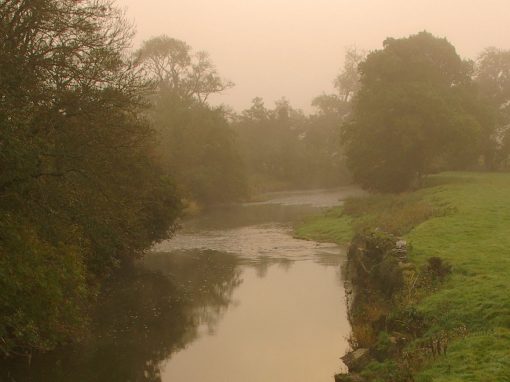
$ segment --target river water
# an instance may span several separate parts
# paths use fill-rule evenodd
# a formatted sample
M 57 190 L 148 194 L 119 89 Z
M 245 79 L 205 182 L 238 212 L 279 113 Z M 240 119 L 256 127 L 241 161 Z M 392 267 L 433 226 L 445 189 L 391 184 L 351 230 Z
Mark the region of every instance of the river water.
M 79 345 L 32 358 L 29 366 L 24 359 L 1 365 L 0 380 L 53 382 L 66 381 L 136 382 L 140 381 L 183 382 L 324 382 L 333 380 L 333 374 L 346 370 L 339 358 L 349 348 L 346 339 L 350 332 L 340 266 L 345 259 L 344 250 L 333 244 L 324 244 L 292 238 L 292 225 L 304 217 L 340 203 L 342 199 L 360 193 L 355 187 L 335 190 L 280 193 L 266 195 L 266 201 L 221 207 L 184 222 L 182 228 L 173 239 L 157 244 L 140 264 L 117 275 L 104 290 L 91 326 L 93 334 Z

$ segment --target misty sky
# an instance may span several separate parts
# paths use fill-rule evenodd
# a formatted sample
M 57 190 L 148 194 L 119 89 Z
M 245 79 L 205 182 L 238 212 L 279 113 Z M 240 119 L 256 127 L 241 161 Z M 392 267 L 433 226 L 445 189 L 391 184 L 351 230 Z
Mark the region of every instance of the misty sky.
M 126 9 L 128 19 L 135 23 L 137 29 L 136 44 L 151 37 L 163 34 L 186 41 L 195 49 L 208 51 L 222 76 L 234 82 L 236 87 L 213 99 L 213 103 L 225 103 L 239 111 L 249 106 L 252 98 L 260 95 L 269 107 L 276 99 L 286 96 L 293 106 L 309 111 L 311 99 L 318 94 L 332 91 L 332 81 L 342 66 L 345 47 L 354 45 L 362 49 L 371 50 L 379 48 L 386 37 L 403 37 L 425 29 L 438 36 L 447 37 L 456 47 L 461 57 L 474 58 L 488 45 L 510 50 L 510 0 L 116 0 L 119 6 Z

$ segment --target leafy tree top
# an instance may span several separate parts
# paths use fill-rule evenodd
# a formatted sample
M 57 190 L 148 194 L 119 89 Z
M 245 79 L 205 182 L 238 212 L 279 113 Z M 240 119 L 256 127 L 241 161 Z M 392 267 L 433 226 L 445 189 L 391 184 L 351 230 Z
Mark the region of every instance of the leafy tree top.
M 194 53 L 189 45 L 183 41 L 163 35 L 144 42 L 135 55 L 137 64 L 141 67 L 147 77 L 153 81 L 160 89 L 168 89 L 178 96 L 185 99 L 192 98 L 201 103 L 205 103 L 210 95 L 221 92 L 233 86 L 233 83 L 220 77 L 207 52 L 199 51 Z
M 462 168 L 476 162 L 480 148 L 480 114 L 477 108 L 476 93 L 472 86 L 472 63 L 461 59 L 454 47 L 445 38 L 438 38 L 427 32 L 421 32 L 410 37 L 398 39 L 389 38 L 384 41 L 383 49 L 371 52 L 359 66 L 361 77 L 361 88 L 355 98 L 351 121 L 344 126 L 343 138 L 348 164 L 355 179 L 366 188 L 381 191 L 402 191 L 416 183 L 422 175 L 438 169 Z
M 438 38 L 427 32 L 421 32 L 406 38 L 397 39 L 388 37 L 383 43 L 383 49 L 371 52 L 365 61 L 360 64 L 361 80 L 363 85 L 388 82 L 397 83 L 426 82 L 434 85 L 453 86 L 470 82 L 472 64 L 461 59 L 453 45 L 445 38 Z

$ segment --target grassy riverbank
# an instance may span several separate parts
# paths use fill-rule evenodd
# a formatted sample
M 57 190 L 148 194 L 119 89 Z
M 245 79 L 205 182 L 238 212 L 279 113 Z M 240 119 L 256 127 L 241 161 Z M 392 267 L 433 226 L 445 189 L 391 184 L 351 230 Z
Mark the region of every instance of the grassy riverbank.
M 367 198 L 348 200 L 342 208 L 332 210 L 324 216 L 308 220 L 296 230 L 297 236 L 311 239 L 328 240 L 346 244 L 355 232 L 368 227 L 378 227 L 385 231 L 405 237 L 413 247 L 409 258 L 419 270 L 429 257 L 440 257 L 452 264 L 453 274 L 434 291 L 418 291 L 413 306 L 428 318 L 431 323 L 425 335 L 453 331 L 461 327 L 463 334 L 450 340 L 445 355 L 427 359 L 415 374 L 417 381 L 451 382 L 464 381 L 510 381 L 510 174 L 446 173 L 428 178 L 425 187 L 415 192 L 398 195 L 375 195 Z M 407 345 L 410 352 L 417 345 L 415 341 Z

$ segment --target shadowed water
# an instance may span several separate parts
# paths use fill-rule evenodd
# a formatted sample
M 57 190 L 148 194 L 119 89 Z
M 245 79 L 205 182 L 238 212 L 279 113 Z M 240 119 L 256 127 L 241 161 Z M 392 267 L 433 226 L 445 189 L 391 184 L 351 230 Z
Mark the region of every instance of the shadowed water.
M 102 381 L 223 382 L 227 381 L 254 382 L 288 381 L 299 382 L 332 381 L 333 375 L 344 368 L 339 358 L 347 348 L 346 338 L 349 333 L 340 265 L 344 260 L 343 251 L 335 245 L 298 240 L 292 237 L 292 223 L 303 217 L 339 203 L 343 198 L 358 193 L 357 189 L 347 188 L 333 191 L 293 192 L 265 195 L 266 201 L 219 208 L 183 223 L 183 229 L 172 239 L 158 244 L 142 263 L 117 275 L 104 289 L 91 326 L 91 336 L 81 344 L 41 356 L 33 356 L 29 367 L 25 359 L 1 364 L 0 381 Z

